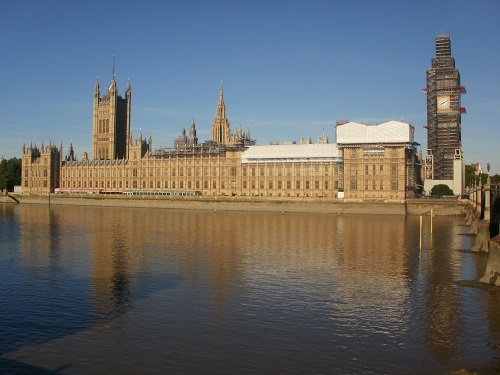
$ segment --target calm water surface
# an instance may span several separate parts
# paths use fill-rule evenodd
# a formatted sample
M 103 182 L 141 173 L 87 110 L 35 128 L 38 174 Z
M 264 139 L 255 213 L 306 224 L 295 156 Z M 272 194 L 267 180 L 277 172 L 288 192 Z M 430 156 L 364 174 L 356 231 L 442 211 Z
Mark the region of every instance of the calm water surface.
M 74 207 L 7 205 L 0 206 L 0 373 L 70 374 L 249 373 L 314 373 L 333 374 L 356 373 L 449 373 L 463 368 L 491 374 L 500 369 L 500 292 L 460 285 L 459 280 L 477 280 L 484 273 L 486 256 L 466 252 L 472 245 L 462 218 L 435 218 L 432 236 L 428 216 L 423 219 L 423 247 L 419 250 L 419 217 L 265 213 Z

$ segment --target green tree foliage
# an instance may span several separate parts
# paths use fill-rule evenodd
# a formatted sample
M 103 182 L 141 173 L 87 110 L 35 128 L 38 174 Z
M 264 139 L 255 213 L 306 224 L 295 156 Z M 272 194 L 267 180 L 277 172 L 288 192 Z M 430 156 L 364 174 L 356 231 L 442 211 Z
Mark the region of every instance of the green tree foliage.
M 0 163 L 0 190 L 6 189 L 9 191 L 13 191 L 15 185 L 21 185 L 21 158 L 12 158 L 10 159 L 3 159 Z
M 484 173 L 476 174 L 476 168 L 472 166 L 465 166 L 465 186 L 471 188 L 475 186 L 481 185 L 485 185 L 487 182 L 488 174 Z M 500 183 L 500 175 L 496 174 L 491 176 L 490 175 L 491 183 Z
M 438 184 L 433 187 L 431 191 L 431 196 L 452 196 L 454 195 L 452 190 L 450 189 L 448 185 L 444 184 Z
M 478 185 L 479 183 L 479 179 L 480 179 L 479 175 L 476 175 L 476 168 L 468 165 L 469 166 L 465 166 L 465 186 L 471 188 Z

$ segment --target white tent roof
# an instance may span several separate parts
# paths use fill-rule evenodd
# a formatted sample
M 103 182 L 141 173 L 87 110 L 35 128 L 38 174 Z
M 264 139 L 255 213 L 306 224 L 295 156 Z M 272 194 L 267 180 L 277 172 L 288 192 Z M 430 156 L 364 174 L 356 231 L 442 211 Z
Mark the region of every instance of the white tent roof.
M 407 123 L 396 121 L 390 121 L 375 125 L 367 125 L 354 122 L 350 122 L 336 126 L 336 140 L 338 144 L 376 143 L 409 143 L 414 141 L 414 127 Z
M 242 163 L 263 162 L 286 161 L 339 161 L 339 152 L 336 144 L 292 144 L 290 145 L 271 145 L 251 146 L 242 153 Z

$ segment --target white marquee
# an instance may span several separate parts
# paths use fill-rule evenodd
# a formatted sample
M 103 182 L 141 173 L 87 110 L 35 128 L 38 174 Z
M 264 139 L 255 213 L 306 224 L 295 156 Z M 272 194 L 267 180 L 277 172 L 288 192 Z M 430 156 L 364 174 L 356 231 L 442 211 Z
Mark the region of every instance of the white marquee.
M 380 143 L 409 143 L 414 142 L 414 127 L 410 124 L 397 121 L 391 121 L 375 125 L 367 125 L 354 122 L 349 122 L 336 126 L 336 140 L 338 144 Z
M 340 161 L 339 152 L 336 144 L 327 144 L 309 144 L 271 145 L 251 146 L 242 153 L 242 163 L 270 162 L 281 161 L 297 162 L 306 161 Z

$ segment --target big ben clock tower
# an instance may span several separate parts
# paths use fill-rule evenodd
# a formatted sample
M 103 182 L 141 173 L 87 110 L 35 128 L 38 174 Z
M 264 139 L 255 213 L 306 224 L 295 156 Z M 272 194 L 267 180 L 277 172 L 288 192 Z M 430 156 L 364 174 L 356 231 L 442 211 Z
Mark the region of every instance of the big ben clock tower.
M 466 111 L 461 105 L 461 95 L 467 91 L 460 84 L 460 73 L 455 67 L 455 61 L 451 54 L 451 41 L 449 35 L 440 35 L 435 38 L 436 48 L 436 57 L 432 59 L 432 67 L 426 71 L 426 79 L 427 87 L 423 90 L 427 95 L 427 153 L 425 161 L 425 179 L 436 180 L 454 180 L 460 172 L 456 166 L 456 159 L 462 160 L 461 123 L 461 115 Z

